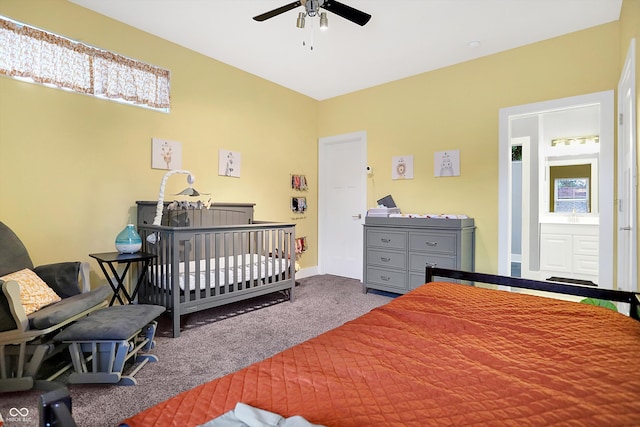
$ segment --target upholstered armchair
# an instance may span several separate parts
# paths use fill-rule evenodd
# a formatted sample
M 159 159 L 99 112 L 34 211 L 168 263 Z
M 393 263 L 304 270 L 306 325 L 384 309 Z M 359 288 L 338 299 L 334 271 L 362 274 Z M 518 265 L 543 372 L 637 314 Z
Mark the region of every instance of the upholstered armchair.
M 0 277 L 5 275 L 11 273 L 27 268 L 32 270 L 63 298 L 77 294 L 81 292 L 79 285 L 79 278 L 82 285 L 82 291 L 86 292 L 90 290 L 89 268 L 89 263 L 73 262 L 64 262 L 39 266 L 35 267 L 25 246 L 15 233 L 7 226 L 0 221 Z
M 89 265 L 85 262 L 67 262 L 38 266 L 34 265 L 24 245 L 14 232 L 0 221 L 0 392 L 26 390 L 34 386 L 37 373 L 42 363 L 48 356 L 53 354 L 56 346 L 51 338 L 57 332 L 67 325 L 93 311 L 105 306 L 112 290 L 106 285 L 94 290 L 90 290 L 89 275 Z M 38 301 L 38 295 L 26 302 L 23 290 L 35 288 L 45 291 L 46 299 Z

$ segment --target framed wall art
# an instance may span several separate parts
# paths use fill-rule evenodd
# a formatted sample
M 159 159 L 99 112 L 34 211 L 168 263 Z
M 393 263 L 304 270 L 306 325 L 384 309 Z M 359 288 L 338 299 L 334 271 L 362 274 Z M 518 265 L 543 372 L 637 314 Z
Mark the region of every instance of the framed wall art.
M 218 174 L 222 176 L 236 177 L 240 177 L 241 163 L 241 153 L 237 152 L 220 149 L 219 152 L 219 169 Z
M 434 153 L 434 175 L 437 177 L 441 177 L 460 176 L 460 150 L 450 150 L 448 151 L 443 151 Z
M 397 156 L 393 157 L 392 162 L 392 180 L 407 179 L 413 179 L 414 175 L 414 155 L 406 155 L 404 156 Z
M 156 169 L 173 170 L 182 168 L 182 148 L 180 142 L 167 140 L 159 138 L 152 138 L 152 163 L 151 168 Z

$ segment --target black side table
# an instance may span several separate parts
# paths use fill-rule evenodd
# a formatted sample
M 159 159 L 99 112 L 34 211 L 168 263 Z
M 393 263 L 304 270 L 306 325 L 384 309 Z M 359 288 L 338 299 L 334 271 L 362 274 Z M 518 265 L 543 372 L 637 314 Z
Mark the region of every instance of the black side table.
M 129 305 L 135 298 L 139 288 L 145 277 L 152 260 L 156 257 L 156 255 L 143 252 L 138 252 L 130 254 L 124 254 L 117 252 L 103 253 L 89 254 L 89 256 L 97 260 L 101 269 L 112 289 L 114 294 L 109 304 L 111 307 L 117 298 L 120 304 L 125 304 L 119 293 L 121 292 Z M 141 263 L 142 267 L 139 271 L 137 282 L 131 295 L 127 292 L 124 282 L 125 277 L 132 263 Z M 126 265 L 121 275 L 119 275 L 116 269 L 116 264 L 124 264 Z M 108 274 L 105 264 L 109 269 L 112 275 Z M 117 283 L 113 283 L 111 276 L 114 277 Z

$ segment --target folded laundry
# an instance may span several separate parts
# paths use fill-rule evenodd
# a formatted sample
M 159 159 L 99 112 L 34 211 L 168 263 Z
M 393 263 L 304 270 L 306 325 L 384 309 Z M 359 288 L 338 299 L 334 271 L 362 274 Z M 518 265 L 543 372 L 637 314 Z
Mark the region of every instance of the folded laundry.
M 285 418 L 278 414 L 254 407 L 238 401 L 234 410 L 229 411 L 218 417 L 217 417 L 197 427 L 323 427 L 323 426 L 311 423 L 300 416 L 294 416 Z

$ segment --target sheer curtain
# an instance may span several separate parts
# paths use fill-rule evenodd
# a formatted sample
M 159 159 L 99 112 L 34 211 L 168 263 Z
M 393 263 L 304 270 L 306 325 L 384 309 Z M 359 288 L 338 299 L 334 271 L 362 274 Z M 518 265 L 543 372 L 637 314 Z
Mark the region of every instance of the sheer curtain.
M 90 46 L 0 17 L 0 74 L 30 79 L 39 83 L 52 85 L 83 93 L 163 110 L 168 110 L 170 106 L 170 71 Z

